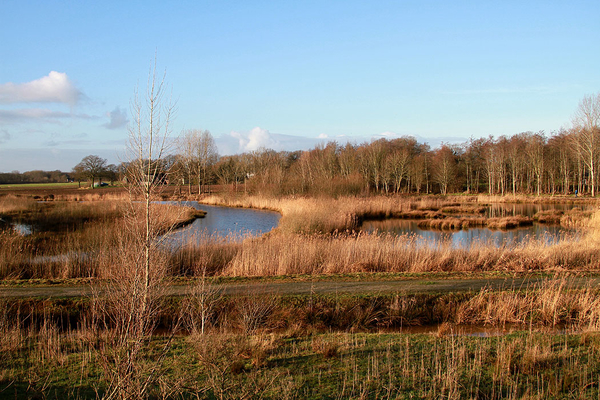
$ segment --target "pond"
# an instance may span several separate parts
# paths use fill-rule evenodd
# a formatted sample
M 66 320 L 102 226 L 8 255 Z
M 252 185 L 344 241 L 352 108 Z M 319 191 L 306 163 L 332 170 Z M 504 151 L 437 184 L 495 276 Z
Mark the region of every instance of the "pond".
M 497 247 L 505 246 L 512 247 L 526 243 L 531 240 L 540 241 L 548 246 L 567 239 L 571 240 L 578 234 L 573 230 L 566 229 L 556 225 L 550 225 L 534 223 L 530 226 L 507 230 L 494 230 L 487 228 L 471 228 L 467 230 L 445 231 L 424 229 L 418 226 L 419 220 L 393 219 L 379 221 L 364 221 L 360 231 L 371 233 L 377 233 L 409 236 L 414 238 L 414 243 L 418 246 L 437 247 L 441 245 L 448 245 L 453 248 L 467 249 L 474 245 L 491 245 Z M 593 207 L 570 204 L 514 204 L 500 203 L 489 205 L 482 216 L 489 218 L 499 218 L 515 216 L 526 216 L 531 218 L 538 212 L 551 210 L 568 211 L 576 208 L 589 210 Z
M 259 236 L 270 231 L 278 226 L 280 214 L 276 212 L 252 209 L 205 205 L 194 201 L 189 201 L 185 202 L 170 202 L 173 204 L 179 204 L 196 208 L 207 212 L 206 217 L 197 219 L 191 224 L 170 234 L 170 238 L 176 240 L 182 240 L 193 237 L 195 235 L 207 235 L 220 237 L 238 241 L 249 236 Z
M 534 222 L 533 226 L 509 230 L 493 230 L 486 228 L 472 228 L 467 230 L 451 231 L 425 230 L 418 227 L 418 221 L 414 220 L 391 219 L 382 221 L 366 221 L 361 228 L 362 231 L 372 233 L 376 232 L 410 236 L 414 236 L 414 242 L 417 246 L 436 247 L 440 245 L 449 245 L 453 248 L 467 249 L 474 245 L 481 244 L 486 245 L 490 244 L 496 247 L 507 246 L 512 247 L 532 240 L 539 240 L 548 245 L 557 243 L 567 238 L 572 238 L 575 232 L 564 229 L 558 226 L 542 225 Z

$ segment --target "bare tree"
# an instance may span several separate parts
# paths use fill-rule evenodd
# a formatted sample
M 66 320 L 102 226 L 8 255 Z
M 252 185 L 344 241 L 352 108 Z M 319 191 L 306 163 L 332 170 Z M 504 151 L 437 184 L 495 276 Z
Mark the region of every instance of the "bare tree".
M 169 343 L 165 344 L 163 349 L 153 361 L 142 360 L 158 318 L 166 276 L 166 260 L 158 248 L 165 225 L 156 202 L 166 177 L 161 161 L 168 148 L 171 120 L 174 108 L 171 102 L 165 100 L 164 78 L 157 79 L 155 63 L 149 74 L 147 90 L 142 100 L 136 91 L 132 106 L 133 123 L 129 127 L 129 134 L 127 179 L 131 202 L 126 217 L 127 233 L 121 239 L 120 255 L 103 290 L 97 290 L 95 298 L 100 316 L 112 333 L 99 353 L 109 382 L 105 398 L 147 398 L 150 390 L 157 377 Z
M 456 167 L 456 158 L 453 149 L 447 145 L 443 144 L 436 152 L 434 158 L 434 171 L 433 175 L 435 182 L 440 185 L 440 190 L 443 195 L 447 194 L 452 182 L 455 177 Z
M 600 93 L 593 95 L 587 95 L 581 100 L 573 117 L 573 126 L 575 143 L 582 156 L 582 160 L 588 169 L 591 189 L 591 195 L 595 197 L 596 177 L 599 151 L 600 129 Z
M 210 132 L 206 130 L 191 129 L 184 132 L 180 142 L 180 147 L 183 153 L 185 161 L 186 169 L 189 173 L 191 180 L 192 170 L 195 170 L 196 178 L 200 195 L 210 183 L 210 177 L 211 167 L 218 161 L 218 151 L 214 140 Z M 191 182 L 190 184 L 190 192 L 191 190 Z
M 107 167 L 107 160 L 100 157 L 96 155 L 90 155 L 83 158 L 81 162 L 76 166 L 74 167 L 74 171 L 82 174 L 88 177 L 91 181 L 91 187 L 93 190 L 94 186 L 95 178 L 102 176 L 105 172 Z

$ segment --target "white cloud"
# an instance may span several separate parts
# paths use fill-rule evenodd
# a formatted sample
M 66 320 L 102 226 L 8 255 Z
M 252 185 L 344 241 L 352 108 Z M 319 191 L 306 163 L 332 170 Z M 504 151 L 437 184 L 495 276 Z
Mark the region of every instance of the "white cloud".
M 374 135 L 373 138 L 382 138 L 391 139 L 398 138 L 401 136 L 393 132 L 389 131 L 385 131 L 377 135 Z
M 126 126 L 128 122 L 126 110 L 122 109 L 117 105 L 114 110 L 106 115 L 110 116 L 110 121 L 102 126 L 108 129 L 117 129 Z
M 244 132 L 232 131 L 230 134 L 231 138 L 237 140 L 238 144 L 236 152 L 243 153 L 257 150 L 264 147 L 278 151 L 281 146 L 268 130 L 263 129 L 259 127 L 256 127 L 248 132 Z
M 27 103 L 61 103 L 73 106 L 85 97 L 83 93 L 70 81 L 66 73 L 60 73 L 52 70 L 49 75 L 33 81 L 25 83 L 17 84 L 11 82 L 0 85 L 0 104 Z
M 288 150 L 286 151 L 306 150 L 312 148 L 318 143 L 324 141 L 321 139 L 272 133 L 264 128 L 256 127 L 249 131 L 233 131 L 215 139 L 220 155 L 239 154 L 257 150 L 261 148 L 265 148 L 279 151 Z

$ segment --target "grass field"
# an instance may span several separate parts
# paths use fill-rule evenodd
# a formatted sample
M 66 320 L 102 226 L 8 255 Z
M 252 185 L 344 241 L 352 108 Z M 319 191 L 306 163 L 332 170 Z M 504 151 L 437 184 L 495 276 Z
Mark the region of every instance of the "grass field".
M 80 185 L 76 182 L 71 182 L 69 183 L 35 183 L 13 184 L 0 184 L 0 189 L 20 190 L 21 189 L 41 189 L 41 190 L 45 189 L 68 188 L 76 188 Z M 81 187 L 85 187 L 88 186 L 86 182 L 81 182 Z

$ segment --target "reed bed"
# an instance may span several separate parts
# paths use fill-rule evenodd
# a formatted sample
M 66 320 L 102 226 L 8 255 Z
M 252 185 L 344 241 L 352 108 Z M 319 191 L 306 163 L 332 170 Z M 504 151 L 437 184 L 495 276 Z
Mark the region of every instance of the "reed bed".
M 514 324 L 522 325 L 567 326 L 578 331 L 600 331 L 600 292 L 598 288 L 588 285 L 585 289 L 573 290 L 568 287 L 569 279 L 561 279 L 551 279 L 539 284 L 538 288 L 526 291 L 516 290 L 494 291 L 485 289 L 469 300 L 461 305 L 457 311 L 454 322 L 460 324 L 497 325 Z
M 31 226 L 31 234 L 24 235 L 9 228 L 0 230 L 0 279 L 30 279 L 47 278 L 56 279 L 104 277 L 118 262 L 123 246 L 131 246 L 138 230 L 144 229 L 141 217 L 141 204 L 109 201 L 90 203 L 62 202 L 56 201 L 51 203 L 32 203 L 24 210 L 3 215 L 13 221 Z M 166 204 L 152 204 L 152 217 L 160 235 L 205 215 L 194 208 Z
M 597 270 L 600 260 L 600 218 L 598 214 L 588 219 L 587 213 L 569 214 L 570 225 L 579 227 L 582 233 L 550 246 L 546 242 L 531 240 L 517 247 L 502 246 L 498 248 L 488 243 L 477 243 L 467 249 L 453 249 L 449 243 L 430 246 L 418 245 L 415 237 L 358 233 L 354 231 L 365 215 L 392 215 L 397 212 L 408 213 L 441 213 L 444 207 L 458 207 L 455 199 L 398 197 L 321 199 L 295 198 L 273 199 L 259 197 L 233 198 L 225 199 L 214 196 L 204 200 L 214 204 L 277 210 L 283 214 L 279 228 L 261 238 L 248 238 L 241 242 L 208 237 L 191 238 L 179 248 L 174 247 L 159 249 L 169 260 L 170 274 L 174 276 L 198 276 L 202 274 L 232 276 L 267 276 L 297 274 L 322 274 L 368 272 L 486 271 Z M 125 224 L 122 216 L 136 220 L 140 203 L 108 202 L 81 203 L 69 202 L 33 203 L 24 211 L 15 211 L 17 201 L 11 197 L 6 203 L 15 212 L 6 214 L 15 220 L 33 223 L 34 233 L 26 237 L 7 229 L 0 230 L 0 279 L 103 277 L 118 263 L 119 250 L 142 225 Z M 195 210 L 169 204 L 154 204 L 152 217 L 162 233 L 196 218 Z M 479 217 L 460 218 L 448 213 L 450 217 L 421 222 L 444 229 L 464 229 L 466 223 L 478 225 Z M 491 227 L 503 228 L 529 221 L 523 218 L 514 223 L 509 218 L 481 220 Z M 467 204 L 467 208 L 476 211 L 479 204 Z
M 469 272 L 498 270 L 503 271 L 578 270 L 597 270 L 600 260 L 600 248 L 594 240 L 564 241 L 549 247 L 543 242 L 532 240 L 523 246 L 498 248 L 484 243 L 476 244 L 467 249 L 456 249 L 447 244 L 441 244 L 436 247 L 417 246 L 415 236 L 402 236 L 366 234 L 315 235 L 273 235 L 267 238 L 245 240 L 240 251 L 222 271 L 223 276 L 267 276 L 297 274 L 323 274 L 369 272 L 411 272 L 462 271 Z
M 477 227 L 485 227 L 496 230 L 501 229 L 506 230 L 525 226 L 529 226 L 533 224 L 533 219 L 528 217 L 520 216 L 511 216 L 513 217 L 495 218 L 468 218 L 470 217 L 458 218 L 430 219 L 425 219 L 418 222 L 418 226 L 423 229 L 452 230 L 456 230 L 467 229 Z
M 203 198 L 202 202 L 208 204 L 273 210 L 280 212 L 283 216 L 280 222 L 281 230 L 294 233 L 329 233 L 358 230 L 364 220 L 379 220 L 393 218 L 423 220 L 422 226 L 434 229 L 468 229 L 468 227 L 488 227 L 492 229 L 509 229 L 532 224 L 534 220 L 543 223 L 558 223 L 567 228 L 582 228 L 594 212 L 577 209 L 566 212 L 541 212 L 533 218 L 522 216 L 513 216 L 498 218 L 490 218 L 476 217 L 484 212 L 491 198 L 445 196 L 404 196 L 361 198 L 356 197 L 324 198 L 307 198 L 301 197 L 273 198 L 256 196 L 236 197 L 225 197 L 213 195 Z

